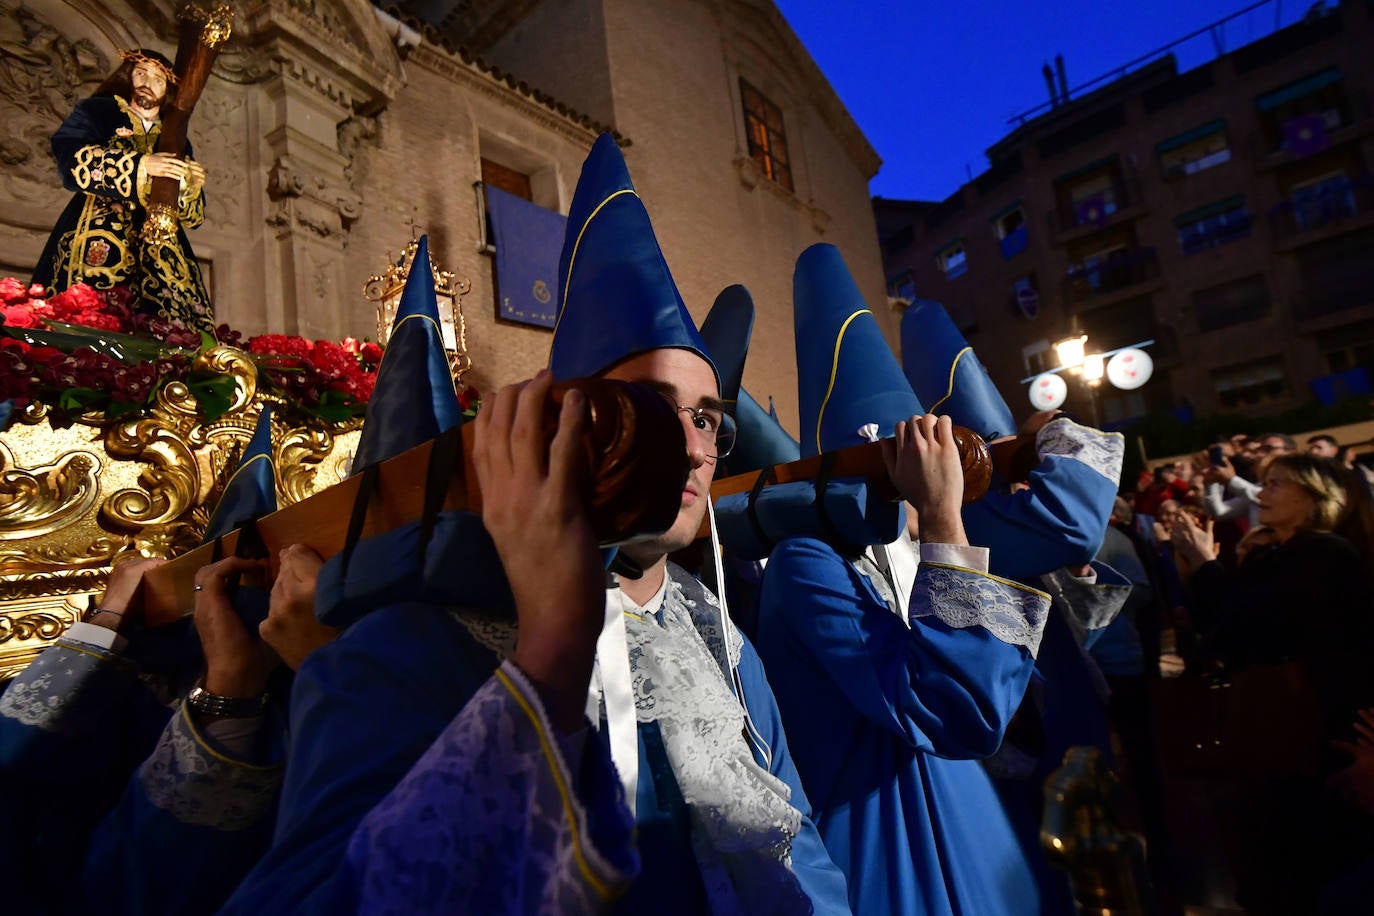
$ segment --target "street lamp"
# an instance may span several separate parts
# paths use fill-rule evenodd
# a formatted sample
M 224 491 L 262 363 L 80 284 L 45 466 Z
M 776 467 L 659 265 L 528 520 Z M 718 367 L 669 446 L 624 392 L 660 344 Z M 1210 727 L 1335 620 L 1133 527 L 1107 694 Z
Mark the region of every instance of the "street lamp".
M 1067 376 L 1080 377 L 1087 386 L 1093 426 L 1099 424 L 1099 390 L 1105 380 L 1114 388 L 1130 391 L 1139 388 L 1149 381 L 1153 372 L 1153 362 L 1143 348 L 1153 345 L 1154 340 L 1146 340 L 1129 346 L 1092 354 L 1086 353 L 1087 335 L 1081 334 L 1055 342 L 1054 347 L 1062 368 L 1050 369 L 1022 380 L 1022 384 L 1030 384 L 1030 401 L 1039 410 L 1054 409 L 1063 404 L 1068 392 Z
M 1085 358 L 1085 346 L 1088 336 L 1084 334 L 1080 336 L 1068 338 L 1056 342 L 1054 346 L 1061 366 L 1066 369 L 1073 369 L 1082 365 Z

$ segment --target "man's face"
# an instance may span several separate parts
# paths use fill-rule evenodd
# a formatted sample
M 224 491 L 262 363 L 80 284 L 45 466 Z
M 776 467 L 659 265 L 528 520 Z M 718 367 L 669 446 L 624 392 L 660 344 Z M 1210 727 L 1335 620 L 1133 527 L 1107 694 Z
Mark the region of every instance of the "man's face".
M 1288 449 L 1283 439 L 1276 436 L 1271 436 L 1262 440 L 1260 448 L 1260 453 L 1266 458 L 1271 458 L 1288 453 Z
M 135 65 L 132 76 L 133 94 L 131 101 L 135 107 L 145 110 L 155 110 L 160 106 L 165 96 L 167 85 L 165 77 L 161 69 L 148 63 L 140 62 Z
M 657 349 L 631 357 L 604 374 L 605 378 L 646 384 L 661 391 L 682 407 L 723 409 L 715 376 L 709 364 L 698 355 L 683 349 Z M 621 548 L 633 559 L 646 568 L 667 554 L 690 545 L 695 539 L 707 510 L 710 484 L 715 472 L 714 440 L 695 428 L 685 411 L 680 416 L 687 439 L 687 449 L 692 469 L 682 494 L 680 512 L 672 527 L 660 537 Z
M 1323 458 L 1336 458 L 1340 449 L 1335 444 L 1327 440 L 1316 440 L 1308 444 L 1308 452 L 1311 456 Z

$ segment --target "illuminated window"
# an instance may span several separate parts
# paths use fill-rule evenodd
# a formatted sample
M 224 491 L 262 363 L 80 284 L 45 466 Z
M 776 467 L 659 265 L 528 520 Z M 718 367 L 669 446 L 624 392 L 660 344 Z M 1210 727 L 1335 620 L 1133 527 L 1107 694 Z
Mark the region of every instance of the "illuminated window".
M 781 109 L 742 78 L 740 84 L 744 112 L 749 155 L 768 178 L 790 191 L 794 188 Z
M 1156 148 L 1160 160 L 1164 178 L 1171 179 L 1194 174 L 1231 161 L 1231 154 L 1224 122 L 1217 120 L 1162 142 Z
M 937 261 L 946 278 L 951 280 L 963 275 L 967 272 L 966 252 L 963 240 L 949 244 L 937 254 Z

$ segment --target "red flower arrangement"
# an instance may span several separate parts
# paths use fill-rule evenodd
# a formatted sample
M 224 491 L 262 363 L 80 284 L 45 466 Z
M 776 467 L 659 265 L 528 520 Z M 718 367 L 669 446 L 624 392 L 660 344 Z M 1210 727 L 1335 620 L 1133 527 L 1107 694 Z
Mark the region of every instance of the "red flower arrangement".
M 17 408 L 39 398 L 52 405 L 55 425 L 69 424 L 78 413 L 100 410 L 111 418 L 142 409 L 168 381 L 185 381 L 208 415 L 218 415 L 232 399 L 232 377 L 191 378 L 191 363 L 196 351 L 219 344 L 241 347 L 257 358 L 264 381 L 280 390 L 294 407 L 334 422 L 362 414 L 371 395 L 383 349 L 374 343 L 315 341 L 281 335 L 261 335 L 241 344 L 242 335 L 223 324 L 204 335 L 181 324 L 134 313 L 131 293 L 122 287 L 103 294 L 82 283 L 45 299 L 42 286 L 27 286 L 12 277 L 0 279 L 0 320 L 11 336 L 0 336 L 0 402 L 11 400 Z M 113 335 L 119 335 L 118 346 L 108 346 Z

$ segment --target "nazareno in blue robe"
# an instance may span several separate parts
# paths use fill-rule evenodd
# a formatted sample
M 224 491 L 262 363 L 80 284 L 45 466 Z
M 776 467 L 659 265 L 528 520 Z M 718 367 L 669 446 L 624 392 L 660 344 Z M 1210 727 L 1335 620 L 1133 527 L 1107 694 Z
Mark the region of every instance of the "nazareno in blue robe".
M 1082 426 L 1063 416 L 1046 424 L 1037 435 L 1036 446 L 1040 462 L 1028 477 L 1029 489 L 1011 493 L 996 483 L 984 498 L 964 507 L 962 517 L 969 542 L 989 548 L 989 573 L 1032 584 L 1058 569 L 1090 563 L 1101 545 L 1117 491 L 1124 446 L 1123 436 Z M 994 784 L 1042 888 L 1042 912 L 1069 914 L 1075 912 L 1067 876 L 1048 862 L 1040 842 L 1044 781 L 1061 763 L 1065 749 L 1077 745 L 1097 746 L 1111 758 L 1107 713 L 1095 686 L 1101 679 L 1079 646 L 1067 621 L 1057 612 L 1051 612 L 1037 658 L 1036 710 L 1029 695 L 1022 715 L 1037 715 L 1044 743 L 1031 769 L 1019 778 L 994 778 Z
M 412 812 L 419 825 L 409 853 L 402 847 L 382 848 L 379 843 L 407 843 L 399 830 L 381 834 L 368 829 L 373 811 L 394 804 L 393 788 L 411 783 L 440 760 L 427 753 L 474 695 L 487 688 L 501 660 L 498 652 L 478 640 L 453 613 L 429 604 L 400 604 L 375 610 L 308 659 L 298 672 L 291 705 L 291 743 L 274 845 L 221 912 L 255 916 L 266 911 L 334 914 L 371 911 L 365 896 L 369 857 L 386 854 L 395 864 L 391 884 L 406 887 L 404 912 L 438 911 L 438 899 L 448 891 L 446 865 L 434 855 L 433 821 L 444 811 L 444 802 Z M 640 772 L 637 788 L 635 834 L 642 870 L 610 911 L 665 915 L 707 912 L 704 888 L 693 857 L 689 819 L 656 726 L 642 722 L 638 725 Z M 795 876 L 819 913 L 848 913 L 843 877 L 831 861 L 808 817 L 809 806 L 789 753 L 777 708 L 757 654 L 746 640 L 737 669 L 752 721 L 772 751 L 771 762 L 754 759 L 790 786 L 792 803 L 803 815 L 801 831 L 792 842 L 791 859 Z M 614 834 L 613 825 L 628 814 L 619 798 L 605 789 L 610 761 L 604 729 L 589 732 L 575 793 L 585 806 L 589 838 Z
M 822 541 L 798 538 L 782 542 L 769 558 L 762 589 L 758 643 L 789 735 L 796 764 L 815 806 L 817 827 L 832 857 L 845 873 L 854 913 L 1029 913 L 1038 909 L 1037 887 L 979 758 L 995 752 L 1025 689 L 1048 602 L 1045 594 L 965 569 L 931 563 L 921 564 L 911 598 L 909 623 L 892 611 L 881 574 L 869 563 L 865 571 Z

